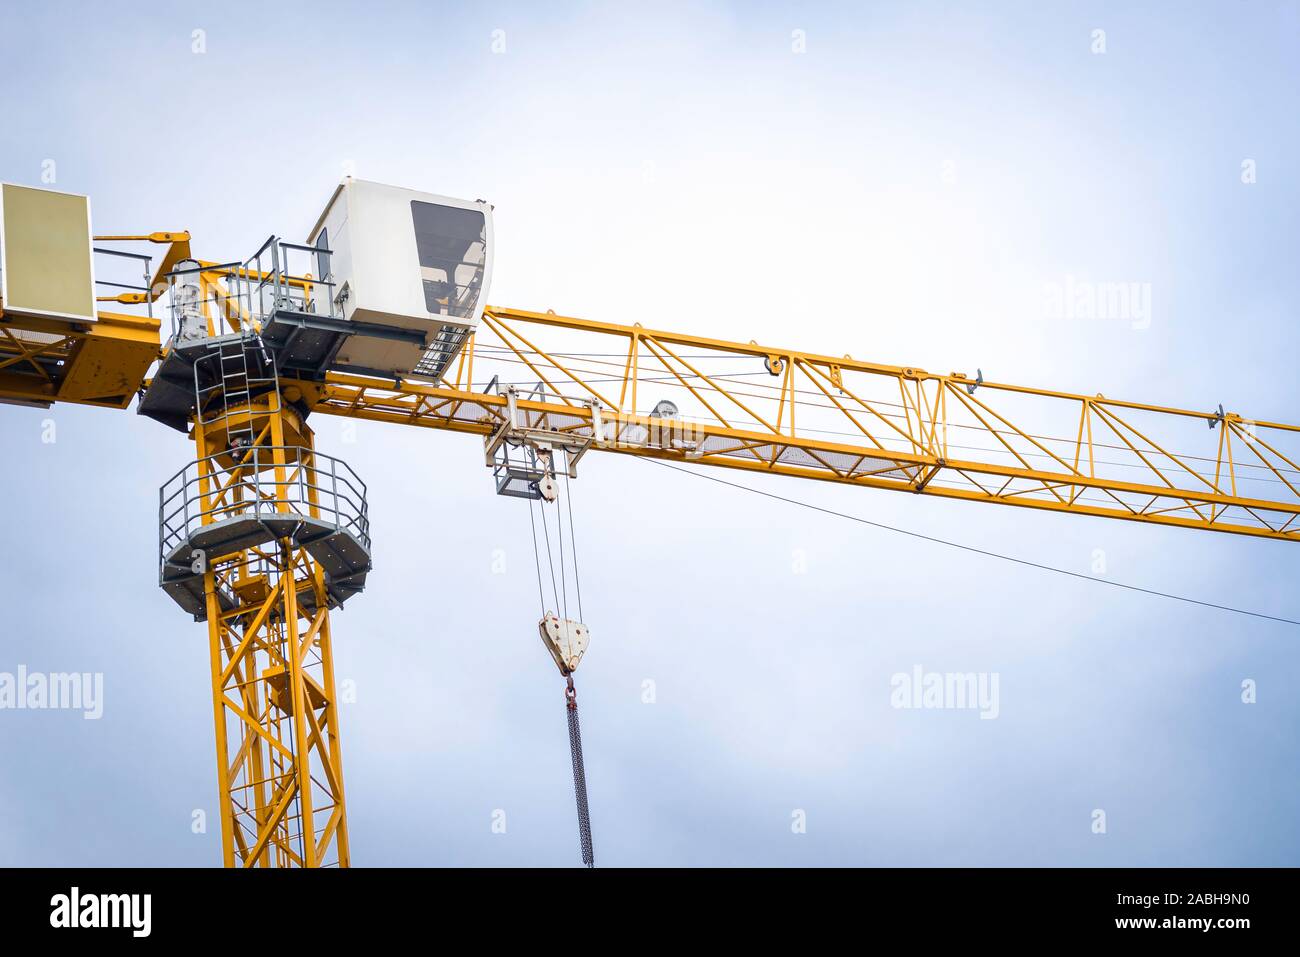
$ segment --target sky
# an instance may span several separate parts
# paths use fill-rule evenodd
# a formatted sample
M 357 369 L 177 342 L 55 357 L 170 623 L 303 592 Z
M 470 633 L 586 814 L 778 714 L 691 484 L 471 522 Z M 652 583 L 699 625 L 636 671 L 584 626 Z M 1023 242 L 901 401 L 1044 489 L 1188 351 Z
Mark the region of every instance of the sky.
M 344 173 L 495 204 L 493 303 L 945 371 L 980 368 L 998 381 L 1300 422 L 1296 384 L 1300 125 L 1300 3 L 497 4 L 117 5 L 50 2 L 9 15 L 0 38 L 0 180 L 90 194 L 97 231 L 191 230 L 197 255 L 220 262 L 246 257 L 271 233 L 302 239 Z M 1300 755 L 1298 629 L 998 562 L 721 487 L 626 457 L 585 458 L 572 495 L 591 645 L 578 677 L 596 859 L 602 866 L 793 865 L 1296 865 L 1300 860 L 1293 773 Z M 343 457 L 368 483 L 376 563 L 366 590 L 333 616 L 337 678 L 357 689 L 341 716 L 353 863 L 357 865 L 571 866 L 579 863 L 561 682 L 537 638 L 534 570 L 524 504 L 496 496 L 476 438 L 314 416 L 318 450 Z M 207 638 L 157 587 L 157 487 L 194 457 L 187 439 L 129 412 L 61 406 L 47 411 L 0 406 L 5 512 L 0 671 L 102 673 L 102 715 L 0 708 L 0 865 L 216 865 L 220 856 Z M 1300 551 L 1284 543 L 746 475 L 744 482 L 830 509 L 1114 581 L 1300 619 Z M 997 676 L 998 711 L 895 708 L 892 677 L 917 670 Z M 1149 315 L 1136 322 L 1045 316 L 1043 290 L 1068 281 L 1138 283 L 1150 293 Z

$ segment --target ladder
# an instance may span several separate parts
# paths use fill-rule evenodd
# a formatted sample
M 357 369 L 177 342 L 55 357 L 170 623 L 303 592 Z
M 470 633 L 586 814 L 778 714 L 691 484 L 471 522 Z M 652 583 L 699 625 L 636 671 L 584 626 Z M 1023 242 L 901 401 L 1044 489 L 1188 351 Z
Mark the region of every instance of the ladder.
M 211 343 L 207 354 L 195 363 L 195 382 L 198 417 L 204 427 L 224 422 L 229 447 L 238 462 L 254 444 L 253 411 L 251 402 L 255 392 L 273 391 L 275 398 L 273 412 L 279 410 L 278 379 L 274 364 L 259 333 L 253 332 Z M 210 385 L 203 386 L 203 370 L 212 370 Z

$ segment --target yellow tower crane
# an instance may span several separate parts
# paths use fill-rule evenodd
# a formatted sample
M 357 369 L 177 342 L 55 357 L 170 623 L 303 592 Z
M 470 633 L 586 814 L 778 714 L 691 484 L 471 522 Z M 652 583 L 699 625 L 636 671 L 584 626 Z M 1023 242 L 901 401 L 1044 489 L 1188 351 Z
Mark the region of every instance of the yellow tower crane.
M 1009 384 L 962 372 L 940 374 L 852 358 L 486 305 L 492 265 L 491 206 L 347 179 L 303 244 L 272 237 L 250 258 L 232 262 L 195 260 L 186 231 L 92 237 L 85 198 L 6 184 L 0 194 L 0 402 L 41 406 L 63 402 L 136 410 L 193 438 L 196 458 L 163 484 L 159 499 L 159 584 L 208 633 L 224 862 L 228 866 L 348 866 L 350 858 L 329 612 L 365 587 L 371 552 L 366 486 L 347 464 L 317 451 L 308 419 L 317 413 L 478 435 L 500 494 L 551 502 L 591 451 L 1190 529 L 1300 542 L 1300 427 L 1223 411 L 1189 409 Z M 571 673 L 587 644 L 585 625 L 559 617 L 559 607 L 541 620 L 541 633 L 562 673 Z M 140 282 L 109 282 L 100 266 L 135 263 Z

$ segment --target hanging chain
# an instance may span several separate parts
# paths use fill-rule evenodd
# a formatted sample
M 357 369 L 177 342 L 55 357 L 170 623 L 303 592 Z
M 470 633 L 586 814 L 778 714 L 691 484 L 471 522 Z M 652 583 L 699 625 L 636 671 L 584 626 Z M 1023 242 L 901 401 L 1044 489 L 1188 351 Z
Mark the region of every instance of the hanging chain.
M 565 692 L 567 721 L 570 739 L 580 842 L 583 862 L 588 868 L 594 867 L 594 855 L 590 824 L 581 737 L 575 689 L 572 674 L 566 676 L 567 683 Z

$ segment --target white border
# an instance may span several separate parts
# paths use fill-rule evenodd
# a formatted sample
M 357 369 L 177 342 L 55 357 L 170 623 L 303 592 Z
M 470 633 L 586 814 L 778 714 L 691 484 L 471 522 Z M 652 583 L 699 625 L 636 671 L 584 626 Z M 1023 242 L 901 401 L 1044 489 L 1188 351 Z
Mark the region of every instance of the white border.
M 93 246 L 94 242 L 90 199 L 88 195 L 0 181 L 0 301 L 6 314 L 54 319 L 77 323 L 91 324 L 98 321 L 96 312 L 97 288 L 95 274 Z M 86 204 L 89 268 L 91 288 L 91 311 L 90 316 L 37 310 L 11 305 L 7 288 L 7 272 L 4 252 L 3 231 L 4 215 L 3 190 L 5 186 L 59 194 L 84 199 Z

